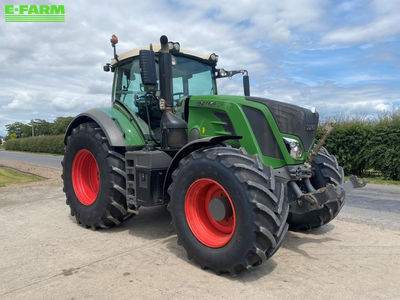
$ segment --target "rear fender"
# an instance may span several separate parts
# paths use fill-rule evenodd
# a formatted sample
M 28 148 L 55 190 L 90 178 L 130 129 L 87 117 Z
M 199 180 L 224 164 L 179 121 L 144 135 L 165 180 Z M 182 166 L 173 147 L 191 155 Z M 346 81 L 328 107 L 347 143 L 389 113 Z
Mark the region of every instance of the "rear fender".
M 67 129 L 64 139 L 64 144 L 66 144 L 68 136 L 71 135 L 73 129 L 83 123 L 90 122 L 94 122 L 98 124 L 101 128 L 106 136 L 110 146 L 117 147 L 125 147 L 125 141 L 123 135 L 121 131 L 111 117 L 102 111 L 97 109 L 92 109 L 80 114 L 72 120 Z

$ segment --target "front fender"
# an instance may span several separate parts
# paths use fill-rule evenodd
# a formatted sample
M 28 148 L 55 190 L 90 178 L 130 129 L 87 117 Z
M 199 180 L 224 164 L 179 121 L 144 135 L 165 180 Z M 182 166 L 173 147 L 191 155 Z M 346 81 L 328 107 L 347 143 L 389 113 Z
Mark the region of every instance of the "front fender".
M 167 195 L 167 190 L 169 186 L 172 182 L 172 173 L 178 166 L 180 160 L 188 155 L 192 152 L 207 147 L 219 145 L 224 145 L 221 143 L 227 140 L 232 140 L 241 139 L 241 136 L 227 135 L 222 136 L 217 136 L 204 138 L 195 140 L 187 144 L 179 150 L 172 160 L 167 172 L 164 180 L 163 193 L 164 200 Z

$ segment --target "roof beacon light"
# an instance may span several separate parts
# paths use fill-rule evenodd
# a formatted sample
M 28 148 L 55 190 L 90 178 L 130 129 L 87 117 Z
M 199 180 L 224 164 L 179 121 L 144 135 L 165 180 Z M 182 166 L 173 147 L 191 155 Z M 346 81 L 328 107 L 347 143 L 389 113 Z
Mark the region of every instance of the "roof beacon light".
M 112 46 L 114 50 L 113 49 L 114 53 L 114 59 L 118 62 L 119 62 L 118 57 L 118 55 L 116 53 L 116 45 L 118 42 L 118 37 L 114 34 L 113 34 L 110 40 Z
M 110 40 L 110 41 L 112 45 L 112 47 L 116 47 L 115 46 L 118 42 L 118 37 L 114 34 L 113 34 Z

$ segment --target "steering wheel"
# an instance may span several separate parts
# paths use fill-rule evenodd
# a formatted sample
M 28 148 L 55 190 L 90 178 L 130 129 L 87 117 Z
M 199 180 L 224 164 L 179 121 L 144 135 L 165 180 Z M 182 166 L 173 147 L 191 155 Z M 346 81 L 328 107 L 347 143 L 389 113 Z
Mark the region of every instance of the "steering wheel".
M 183 92 L 175 92 L 177 93 L 173 93 L 173 97 L 176 96 L 178 96 L 178 100 L 179 99 L 185 95 Z
M 186 95 L 182 92 L 175 92 L 177 93 L 173 93 L 174 105 L 177 105 L 180 99 L 184 97 L 186 97 Z M 175 96 L 178 96 L 176 100 L 175 97 Z

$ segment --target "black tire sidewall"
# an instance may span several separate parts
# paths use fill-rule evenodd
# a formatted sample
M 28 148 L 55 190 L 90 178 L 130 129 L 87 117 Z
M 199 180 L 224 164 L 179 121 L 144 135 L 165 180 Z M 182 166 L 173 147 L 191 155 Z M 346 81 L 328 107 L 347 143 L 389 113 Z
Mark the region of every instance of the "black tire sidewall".
M 329 183 L 332 183 L 328 181 L 327 181 L 322 174 L 320 166 L 316 164 L 315 165 L 315 162 L 312 163 L 313 173 L 314 173 L 310 180 L 315 189 L 318 189 L 324 187 Z
M 88 130 L 78 130 L 76 133 L 71 135 L 66 148 L 64 160 L 64 176 L 65 188 L 70 200 L 69 204 L 71 208 L 78 217 L 80 221 L 89 226 L 97 224 L 101 218 L 107 206 L 110 201 L 108 200 L 111 180 L 107 158 L 107 149 L 103 148 L 106 146 L 101 141 L 101 137 Z M 98 167 L 100 176 L 99 191 L 95 201 L 90 205 L 85 205 L 80 202 L 75 193 L 72 182 L 72 167 L 74 159 L 77 153 L 84 149 L 85 149 L 91 152 L 95 159 Z
M 301 214 L 294 214 L 290 213 L 288 220 L 291 230 L 298 231 L 302 231 L 317 228 L 328 223 L 335 218 L 343 206 L 344 198 L 327 204 L 326 204 L 320 209 Z M 327 184 L 332 184 L 336 187 L 336 184 L 323 175 L 323 171 L 328 172 L 329 176 L 336 179 L 338 182 L 342 182 L 342 178 L 340 177 L 328 167 L 322 164 L 327 162 L 339 172 L 340 167 L 324 156 L 332 157 L 324 147 L 319 152 L 312 163 L 313 175 L 310 180 L 315 189 L 319 189 L 327 186 Z
M 255 235 L 253 221 L 255 217 L 250 205 L 246 205 L 249 200 L 248 195 L 242 184 L 231 170 L 216 161 L 205 158 L 189 161 L 174 180 L 179 183 L 172 193 L 172 208 L 175 227 L 178 232 L 179 239 L 188 252 L 192 254 L 194 258 L 202 264 L 213 265 L 219 269 L 223 269 L 242 259 L 242 253 L 247 250 L 255 239 L 252 235 Z M 231 239 L 225 246 L 218 248 L 212 248 L 205 245 L 198 240 L 192 232 L 187 222 L 185 214 L 185 202 L 186 194 L 191 184 L 201 178 L 209 178 L 221 184 L 229 195 L 233 203 L 236 216 L 236 224 L 235 231 Z

